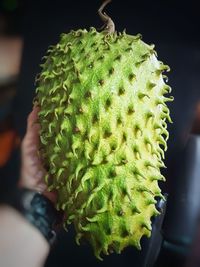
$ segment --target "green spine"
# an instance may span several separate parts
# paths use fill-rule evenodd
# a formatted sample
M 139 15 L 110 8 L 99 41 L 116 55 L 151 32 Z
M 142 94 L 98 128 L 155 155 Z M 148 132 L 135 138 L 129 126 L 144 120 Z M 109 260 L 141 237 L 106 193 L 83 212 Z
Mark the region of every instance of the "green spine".
M 166 121 L 171 121 L 166 101 L 172 101 L 173 97 L 166 97 L 165 94 L 171 92 L 171 88 L 165 84 L 162 73 L 169 70 L 168 66 L 157 60 L 154 47 L 146 44 L 142 41 L 140 35 L 132 36 L 125 33 L 105 35 L 92 28 L 88 31 L 84 30 L 72 31 L 68 34 L 62 34 L 60 42 L 56 45 L 49 48 L 43 64 L 41 73 L 37 79 L 38 84 L 36 98 L 41 108 L 39 119 L 41 126 L 40 138 L 41 142 L 40 153 L 48 172 L 45 178 L 50 190 L 56 189 L 58 193 L 57 208 L 66 211 L 66 224 L 74 223 L 77 234 L 76 239 L 78 243 L 81 238 L 87 239 L 93 247 L 96 257 L 101 258 L 101 253 L 108 254 L 113 251 L 120 253 L 123 248 L 132 245 L 140 249 L 140 241 L 143 235 L 149 237 L 151 233 L 151 217 L 159 214 L 155 206 L 155 196 L 163 197 L 157 182 L 165 180 L 159 169 L 164 166 L 163 160 L 167 145 L 168 134 Z

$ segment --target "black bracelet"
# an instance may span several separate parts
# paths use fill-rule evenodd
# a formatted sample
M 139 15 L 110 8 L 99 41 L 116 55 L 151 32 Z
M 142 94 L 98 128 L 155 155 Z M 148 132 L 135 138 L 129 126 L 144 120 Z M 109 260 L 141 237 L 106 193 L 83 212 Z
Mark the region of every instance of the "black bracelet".
M 38 229 L 49 243 L 51 245 L 53 244 L 56 238 L 55 226 L 59 223 L 60 219 L 60 215 L 58 211 L 54 207 L 53 203 L 42 194 L 32 190 L 24 188 L 18 189 L 14 191 L 5 198 L 1 199 L 2 203 L 10 205 L 16 209 L 33 225 Z

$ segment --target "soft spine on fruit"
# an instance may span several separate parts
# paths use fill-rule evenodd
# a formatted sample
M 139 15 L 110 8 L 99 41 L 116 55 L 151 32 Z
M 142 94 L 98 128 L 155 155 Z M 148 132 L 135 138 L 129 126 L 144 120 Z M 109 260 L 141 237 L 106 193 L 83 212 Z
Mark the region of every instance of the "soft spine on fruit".
M 57 190 L 58 194 L 57 208 L 66 211 L 66 225 L 73 222 L 77 233 L 76 240 L 78 244 L 81 237 L 89 241 L 93 247 L 96 257 L 101 258 L 101 253 L 108 254 L 114 251 L 119 253 L 127 246 L 131 245 L 140 249 L 140 241 L 143 235 L 149 237 L 151 233 L 151 218 L 159 214 L 155 206 L 156 202 L 155 197 L 163 197 L 157 182 L 166 180 L 161 174 L 160 168 L 165 167 L 163 160 L 167 145 L 168 134 L 166 121 L 171 121 L 166 101 L 172 101 L 174 97 L 164 96 L 172 91 L 164 81 L 163 71 L 168 71 L 169 67 L 157 60 L 153 45 L 148 45 L 143 42 L 140 35 L 132 36 L 125 33 L 116 33 L 105 35 L 92 28 L 88 31 L 84 30 L 72 31 L 68 34 L 62 34 L 60 42 L 56 45 L 49 48 L 40 74 L 37 79 L 38 86 L 36 99 L 40 107 L 39 120 L 41 127 L 40 138 L 41 142 L 40 153 L 47 171 L 46 180 L 49 186 L 49 190 Z

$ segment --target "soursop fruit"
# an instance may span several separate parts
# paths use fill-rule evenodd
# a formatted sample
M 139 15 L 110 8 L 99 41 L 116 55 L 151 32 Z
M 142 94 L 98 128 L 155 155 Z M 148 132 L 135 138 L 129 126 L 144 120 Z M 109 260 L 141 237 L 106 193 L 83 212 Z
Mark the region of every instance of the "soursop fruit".
M 41 142 L 40 153 L 47 171 L 46 180 L 49 186 L 49 190 L 57 190 L 58 194 L 57 208 L 64 211 L 66 215 L 66 225 L 73 222 L 77 234 L 76 240 L 84 239 L 90 242 L 96 256 L 101 259 L 101 253 L 108 254 L 114 251 L 119 253 L 126 247 L 130 245 L 140 249 L 140 241 L 142 237 L 151 235 L 151 218 L 159 214 L 155 206 L 156 202 L 155 197 L 163 197 L 157 181 L 165 180 L 159 169 L 164 166 L 163 161 L 168 139 L 167 120 L 171 121 L 169 111 L 166 102 L 174 99 L 163 95 L 170 93 L 171 89 L 164 81 L 163 72 L 170 68 L 158 60 L 153 45 L 148 45 L 142 41 L 140 35 L 133 36 L 125 33 L 111 32 L 98 32 L 94 27 L 89 30 L 76 30 L 66 34 L 62 34 L 59 43 L 50 47 L 42 65 L 42 70 L 37 80 L 37 90 L 36 100 L 41 109 L 39 113 L 39 120 L 41 127 L 40 138 Z

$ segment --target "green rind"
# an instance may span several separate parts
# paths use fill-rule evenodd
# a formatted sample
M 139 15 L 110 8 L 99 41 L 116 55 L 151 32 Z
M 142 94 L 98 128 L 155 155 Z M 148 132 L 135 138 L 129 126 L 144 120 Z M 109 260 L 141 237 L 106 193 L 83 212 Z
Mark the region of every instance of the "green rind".
M 151 233 L 151 217 L 158 214 L 155 205 L 155 196 L 163 197 L 157 181 L 164 180 L 159 168 L 164 167 L 163 159 L 167 144 L 168 134 L 166 120 L 171 121 L 168 108 L 165 102 L 174 100 L 163 95 L 172 90 L 164 81 L 162 75 L 163 71 L 168 70 L 168 66 L 157 60 L 153 47 L 144 43 L 139 36 L 130 36 L 125 33 L 106 35 L 98 32 L 92 27 L 90 31 L 82 30 L 72 31 L 68 34 L 63 34 L 59 43 L 49 49 L 43 65 L 41 73 L 38 77 L 37 100 L 41 108 L 39 119 L 41 126 L 41 155 L 48 170 L 46 180 L 51 190 L 56 189 L 58 193 L 58 199 L 57 208 L 66 211 L 66 224 L 74 223 L 77 234 L 77 242 L 82 238 L 87 239 L 93 247 L 95 255 L 101 259 L 100 253 L 108 254 L 113 251 L 119 253 L 127 246 L 132 245 L 140 249 L 140 240 L 144 235 L 149 237 Z

